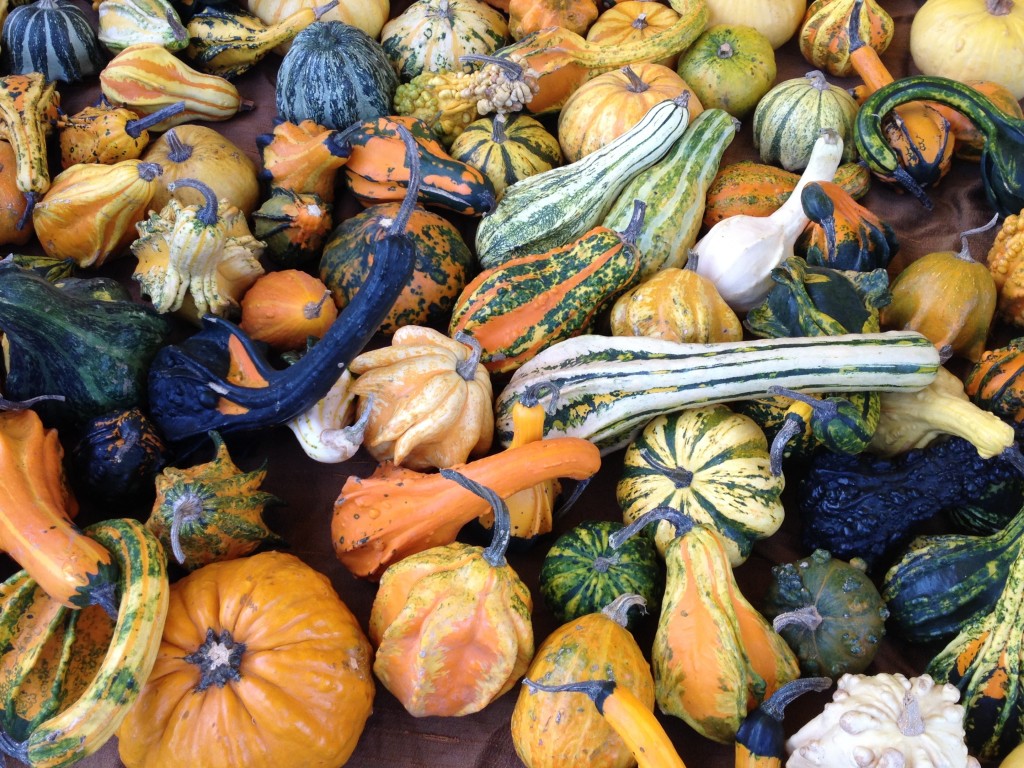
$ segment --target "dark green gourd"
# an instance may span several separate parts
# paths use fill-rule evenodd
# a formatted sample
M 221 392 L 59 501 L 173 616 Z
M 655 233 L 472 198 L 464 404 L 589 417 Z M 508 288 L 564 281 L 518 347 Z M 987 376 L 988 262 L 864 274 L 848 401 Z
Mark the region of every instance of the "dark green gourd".
M 97 37 L 84 12 L 70 0 L 37 0 L 29 4 L 23 4 L 13 8 L 3 25 L 0 60 L 6 73 L 15 74 L 41 73 L 50 81 L 76 82 L 96 74 L 103 68 L 105 59 Z

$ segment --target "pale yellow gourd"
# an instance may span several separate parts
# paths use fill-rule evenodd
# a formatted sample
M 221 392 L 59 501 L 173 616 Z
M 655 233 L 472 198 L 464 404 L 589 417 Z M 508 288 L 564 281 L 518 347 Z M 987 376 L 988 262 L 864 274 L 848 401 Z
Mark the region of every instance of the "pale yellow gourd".
M 768 38 L 774 49 L 778 49 L 794 35 L 799 27 L 807 8 L 807 0 L 706 0 L 710 16 L 707 27 L 720 24 L 752 26 Z

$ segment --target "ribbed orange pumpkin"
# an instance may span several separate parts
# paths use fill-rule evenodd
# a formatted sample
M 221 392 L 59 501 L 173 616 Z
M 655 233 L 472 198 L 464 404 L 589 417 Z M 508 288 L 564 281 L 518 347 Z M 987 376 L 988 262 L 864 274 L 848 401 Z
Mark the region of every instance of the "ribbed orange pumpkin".
M 675 71 L 663 65 L 649 62 L 640 62 L 596 76 L 573 93 L 561 111 L 558 122 L 558 138 L 567 162 L 574 162 L 604 146 L 637 124 L 651 107 L 664 100 L 673 98 L 687 90 L 690 94 L 688 109 L 691 123 L 703 110 L 697 96 Z
M 259 278 L 245 294 L 241 303 L 241 328 L 252 338 L 266 343 L 272 348 L 279 351 L 301 349 L 306 345 L 309 336 L 320 338 L 337 318 L 338 311 L 334 302 L 330 300 L 330 290 L 317 278 L 299 270 L 291 269 L 266 273 Z
M 589 27 L 598 18 L 598 8 L 594 0 L 508 0 L 509 32 L 516 41 L 532 32 L 548 27 L 556 26 L 566 28 L 580 35 L 584 35 Z
M 672 8 L 649 0 L 624 0 L 602 13 L 586 33 L 587 41 L 603 45 L 621 45 L 646 39 L 674 25 L 680 17 Z M 674 69 L 678 58 L 678 54 L 656 61 L 658 63 Z

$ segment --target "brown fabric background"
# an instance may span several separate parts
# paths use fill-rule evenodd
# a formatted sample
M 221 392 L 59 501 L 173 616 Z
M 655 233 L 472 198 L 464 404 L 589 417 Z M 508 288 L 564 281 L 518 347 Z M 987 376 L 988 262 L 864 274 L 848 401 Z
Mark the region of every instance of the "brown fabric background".
M 349 474 L 369 475 L 375 464 L 363 454 L 342 465 L 320 465 L 302 454 L 290 432 L 283 428 L 271 432 L 233 438 L 229 443 L 236 462 L 247 471 L 267 461 L 269 472 L 264 488 L 284 500 L 287 505 L 268 511 L 268 524 L 286 539 L 292 552 L 329 577 L 365 629 L 375 591 L 374 585 L 353 579 L 332 554 L 329 530 L 332 504 Z M 512 746 L 509 721 L 518 691 L 514 690 L 476 715 L 459 718 L 414 718 L 379 684 L 373 714 L 349 764 L 361 768 L 408 768 L 446 765 L 455 768 L 517 768 L 521 765 Z M 894 268 L 934 250 L 959 249 L 958 232 L 988 222 L 992 214 L 985 202 L 976 166 L 957 161 L 949 175 L 932 194 L 936 209 L 930 213 L 910 198 L 875 184 L 866 199 L 866 206 L 893 224 L 902 247 Z M 274 56 L 236 82 L 242 96 L 255 101 L 256 109 L 216 126 L 258 162 L 254 137 L 271 130 L 274 113 L 274 82 L 279 58 Z M 755 547 L 753 557 L 736 571 L 742 588 L 755 605 L 763 592 L 771 565 L 807 555 L 799 545 L 799 522 L 792 513 L 779 533 Z M 619 519 L 614 490 L 621 464 L 621 453 L 607 457 L 600 473 L 576 505 L 557 525 L 555 536 L 585 519 Z M 733 765 L 733 749 L 704 740 L 675 718 L 661 718 L 686 764 L 722 768 Z M 895 77 L 914 73 L 908 50 L 910 20 L 921 3 L 913 0 L 884 0 L 883 4 L 897 22 L 895 39 L 883 58 Z M 512 553 L 509 560 L 535 592 L 534 626 L 538 645 L 556 626 L 536 591 L 537 577 L 549 540 L 526 552 Z M 911 647 L 888 637 L 870 670 L 918 674 L 935 649 Z M 811 69 L 792 41 L 777 52 L 779 81 L 802 75 Z M 98 87 L 94 79 L 83 86 L 61 86 L 64 109 L 70 114 L 98 98 Z M 790 733 L 820 709 L 830 695 L 807 696 L 792 707 L 785 724 Z M 725 162 L 755 158 L 748 122 L 726 155 Z M 120 765 L 115 739 L 97 754 L 81 763 L 84 768 L 113 768 Z M 993 235 L 987 233 L 972 240 L 974 254 L 983 259 Z M 655 619 L 649 618 L 637 634 L 642 647 L 649 649 Z M 125 279 L 131 274 L 131 258 L 112 264 L 107 271 Z M 106 508 L 93 514 L 146 516 L 148 510 Z M 829 78 L 834 83 L 850 88 L 858 81 Z M 392 16 L 408 5 L 408 0 L 393 3 Z M 12 570 L 11 562 L 0 557 L 0 572 Z

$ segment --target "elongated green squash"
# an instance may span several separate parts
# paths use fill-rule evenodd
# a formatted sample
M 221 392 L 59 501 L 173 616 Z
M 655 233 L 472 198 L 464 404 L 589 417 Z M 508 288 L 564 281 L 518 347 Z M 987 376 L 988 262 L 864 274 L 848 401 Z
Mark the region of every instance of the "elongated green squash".
M 698 115 L 661 161 L 634 177 L 618 197 L 603 222 L 605 226 L 620 231 L 624 230 L 633 214 L 633 201 L 638 198 L 647 204 L 646 216 L 637 238 L 637 246 L 641 255 L 641 278 L 646 279 L 661 269 L 682 267 L 686 265 L 689 250 L 695 244 L 702 220 L 707 192 L 718 171 L 721 159 L 739 129 L 739 122 L 724 110 L 708 109 Z
M 639 277 L 640 256 L 633 240 L 643 215 L 643 205 L 639 204 L 635 215 L 622 234 L 599 225 L 568 245 L 545 252 L 516 258 L 479 274 L 465 289 L 455 303 L 449 330 L 451 337 L 462 331 L 473 337 L 482 347 L 482 363 L 493 373 L 513 371 L 552 343 L 590 331 L 594 321 L 621 293 L 635 285 Z
M 557 388 L 558 396 L 547 422 L 546 437 L 571 435 L 592 441 L 606 453 L 625 445 L 645 423 L 656 416 L 693 405 L 763 397 L 773 385 L 809 392 L 827 392 L 912 390 L 924 388 L 935 378 L 939 365 L 938 350 L 917 332 L 889 332 L 801 338 L 785 338 L 711 344 L 683 344 L 642 337 L 582 336 L 552 345 L 518 370 L 498 397 L 496 425 L 500 441 L 507 446 L 512 436 L 511 408 L 527 388 L 541 381 Z
M 518 256 L 547 251 L 573 241 L 601 222 L 626 184 L 642 171 L 660 160 L 684 132 L 689 122 L 688 93 L 675 99 L 659 102 L 631 129 L 599 150 L 574 163 L 532 176 L 510 186 L 492 212 L 481 220 L 476 235 L 476 250 L 481 267 L 492 268 Z

